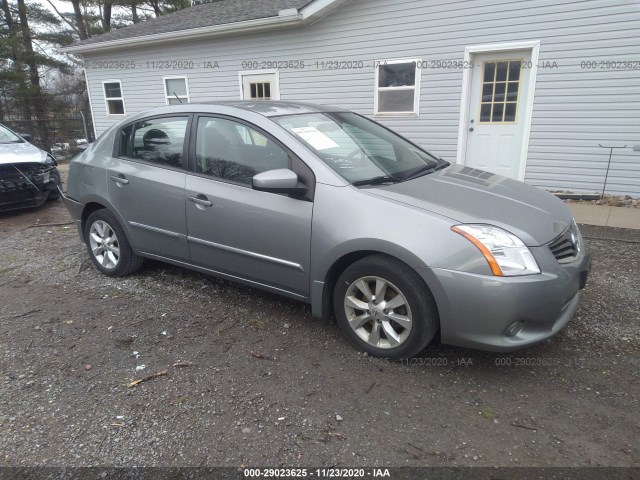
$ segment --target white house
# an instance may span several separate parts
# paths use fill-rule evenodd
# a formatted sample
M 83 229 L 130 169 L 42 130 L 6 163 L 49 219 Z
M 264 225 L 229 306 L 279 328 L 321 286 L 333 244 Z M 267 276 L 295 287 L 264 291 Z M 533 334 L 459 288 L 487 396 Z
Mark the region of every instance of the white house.
M 636 0 L 218 0 L 117 30 L 66 47 L 63 52 L 83 57 L 96 134 L 128 115 L 163 104 L 238 99 L 275 99 L 305 101 L 342 107 L 370 116 L 447 160 L 503 174 L 549 190 L 588 193 L 602 191 L 611 146 L 624 147 L 613 151 L 606 192 L 640 197 L 640 3 Z

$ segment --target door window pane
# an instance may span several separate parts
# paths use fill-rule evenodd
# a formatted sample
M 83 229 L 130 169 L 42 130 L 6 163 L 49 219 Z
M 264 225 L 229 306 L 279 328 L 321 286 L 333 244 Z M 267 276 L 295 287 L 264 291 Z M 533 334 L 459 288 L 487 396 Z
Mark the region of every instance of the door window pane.
M 496 103 L 493 105 L 492 122 L 501 122 L 503 121 L 503 117 L 504 105 L 503 103 Z
M 488 62 L 484 64 L 484 68 L 483 81 L 486 82 L 494 82 L 495 80 L 495 63 L 493 62 Z
M 274 169 L 289 168 L 288 153 L 272 141 L 254 129 L 243 124 L 225 119 L 201 117 L 198 121 L 196 143 L 196 172 L 207 175 L 244 184 L 251 185 L 253 176 L 258 173 Z
M 496 75 L 496 82 L 507 81 L 508 62 L 498 62 L 497 64 Z
M 505 114 L 504 121 L 507 122 L 511 122 L 515 121 L 517 104 L 515 103 L 506 103 L 505 110 Z
M 517 121 L 517 104 L 519 100 L 519 92 L 520 70 L 522 66 L 522 60 L 515 60 L 513 61 L 485 62 L 483 66 L 483 79 L 480 103 L 480 122 L 493 123 L 503 123 L 507 122 L 512 123 Z
M 139 121 L 134 126 L 134 136 L 129 157 L 142 160 L 163 166 L 182 168 L 183 164 L 183 151 L 186 129 L 188 121 L 188 117 L 168 117 Z
M 486 103 L 481 105 L 481 109 L 480 120 L 482 122 L 490 122 L 491 120 L 491 108 L 492 104 L 490 103 Z
M 520 61 L 512 61 L 510 62 L 509 63 L 509 81 L 518 81 L 520 77 L 521 63 Z
M 496 102 L 504 102 L 505 99 L 506 83 L 502 82 L 495 84 L 494 96 L 493 101 Z

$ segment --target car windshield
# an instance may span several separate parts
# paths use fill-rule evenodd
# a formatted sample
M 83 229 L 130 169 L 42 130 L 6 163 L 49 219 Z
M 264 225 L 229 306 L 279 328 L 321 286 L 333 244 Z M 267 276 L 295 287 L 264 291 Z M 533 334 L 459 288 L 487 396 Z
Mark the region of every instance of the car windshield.
M 23 141 L 21 138 L 2 125 L 0 125 L 0 143 L 22 143 Z
M 393 132 L 366 118 L 352 112 L 338 112 L 334 113 L 318 113 L 287 115 L 273 118 L 276 122 L 294 135 L 341 176 L 351 183 L 360 184 L 402 181 L 437 168 L 439 164 L 438 159 Z

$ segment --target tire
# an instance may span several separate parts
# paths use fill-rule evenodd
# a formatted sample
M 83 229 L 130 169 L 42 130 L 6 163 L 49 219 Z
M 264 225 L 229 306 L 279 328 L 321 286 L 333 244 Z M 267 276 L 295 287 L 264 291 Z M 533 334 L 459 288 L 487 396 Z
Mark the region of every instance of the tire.
M 124 276 L 136 272 L 142 265 L 144 259 L 134 253 L 123 229 L 114 214 L 105 209 L 94 211 L 85 222 L 84 237 L 90 257 L 98 270 L 107 276 L 116 277 Z
M 59 191 L 57 188 L 58 186 L 62 187 L 60 176 L 58 171 L 55 168 L 52 173 L 53 180 L 54 186 L 49 192 L 47 200 L 52 201 L 58 200 L 61 196 Z
M 59 191 L 57 190 L 51 190 L 49 193 L 47 200 L 50 201 L 55 201 L 59 199 L 60 199 L 61 196 Z
M 389 256 L 378 254 L 361 259 L 349 266 L 338 279 L 334 291 L 333 301 L 335 314 L 339 326 L 350 342 L 357 348 L 372 356 L 398 360 L 416 355 L 428 345 L 437 333 L 439 326 L 438 312 L 433 296 L 417 273 L 407 265 Z M 377 292 L 383 299 L 375 298 Z

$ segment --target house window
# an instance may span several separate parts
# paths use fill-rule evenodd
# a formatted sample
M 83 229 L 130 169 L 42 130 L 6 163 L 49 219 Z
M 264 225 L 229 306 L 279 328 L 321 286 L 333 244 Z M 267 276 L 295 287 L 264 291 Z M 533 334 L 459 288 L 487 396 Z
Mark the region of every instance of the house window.
M 107 113 L 109 115 L 124 115 L 126 114 L 123 94 L 122 89 L 121 81 L 117 80 L 107 81 L 103 82 L 103 87 Z
M 270 88 L 271 84 L 268 82 L 257 82 L 253 83 L 250 83 L 250 99 L 257 99 L 266 100 L 271 99 L 271 93 Z
M 167 105 L 185 104 L 190 102 L 187 77 L 164 77 L 164 83 L 166 102 Z
M 420 71 L 418 67 L 421 59 L 407 59 L 405 60 L 389 60 L 376 62 L 376 73 L 374 113 L 382 115 L 418 115 L 420 76 Z

